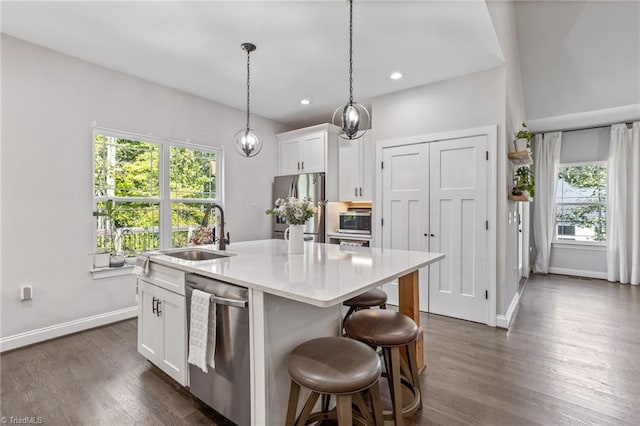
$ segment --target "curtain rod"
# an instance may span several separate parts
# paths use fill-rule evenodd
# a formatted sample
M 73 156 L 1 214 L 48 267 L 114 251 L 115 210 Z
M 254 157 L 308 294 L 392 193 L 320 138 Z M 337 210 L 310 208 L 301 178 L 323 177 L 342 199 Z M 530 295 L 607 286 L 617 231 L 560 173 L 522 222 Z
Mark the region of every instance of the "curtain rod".
M 545 134 L 543 133 L 562 132 L 568 132 L 579 131 L 595 129 L 611 127 L 613 125 L 619 123 L 612 123 L 612 124 L 596 126 L 581 128 L 577 128 L 568 130 L 564 129 L 550 130 L 542 132 L 538 133 Z M 628 129 L 632 129 L 633 122 L 627 122 L 625 123 Z

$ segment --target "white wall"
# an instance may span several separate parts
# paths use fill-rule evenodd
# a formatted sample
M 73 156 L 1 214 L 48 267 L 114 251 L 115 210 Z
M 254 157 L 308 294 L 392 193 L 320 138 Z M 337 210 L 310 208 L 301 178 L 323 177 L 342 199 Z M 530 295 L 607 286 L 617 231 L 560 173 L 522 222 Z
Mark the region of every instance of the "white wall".
M 504 131 L 505 143 L 502 148 L 505 153 L 515 150 L 512 143 L 515 134 L 520 127 L 522 122 L 526 121 L 526 110 L 521 72 L 520 55 L 518 50 L 516 20 L 514 3 L 510 1 L 489 1 L 487 5 L 505 59 L 506 113 Z M 518 285 L 521 277 L 518 268 L 519 233 L 518 228 L 518 203 L 507 201 L 507 193 L 498 198 L 498 212 L 504 224 L 503 233 L 498 236 L 500 242 L 505 242 L 498 245 L 498 280 L 503 284 L 499 290 L 498 314 L 505 313 L 519 289 Z M 506 160 L 504 172 L 499 178 L 499 182 L 503 182 L 509 193 L 513 184 L 511 179 L 515 166 Z M 523 232 L 527 232 L 528 224 L 522 223 Z M 523 207 L 527 211 L 530 207 L 527 202 Z
M 640 2 L 634 1 L 517 1 L 516 6 L 518 37 L 521 57 L 528 118 L 534 119 L 636 104 L 640 103 L 640 81 L 638 74 L 640 61 Z
M 231 143 L 233 136 L 244 124 L 244 112 L 101 67 L 8 36 L 2 35 L 2 167 L 1 171 L 2 265 L 2 337 L 124 308 L 134 305 L 135 281 L 131 276 L 94 280 L 90 276 L 93 226 L 92 209 L 92 157 L 91 124 L 96 120 L 100 126 L 225 148 L 225 201 L 227 228 L 233 241 L 270 238 L 272 221 L 263 212 L 271 203 L 271 181 L 277 170 L 277 148 L 274 134 L 288 129 L 283 125 L 257 116 L 252 118 L 252 124 L 263 136 L 265 143 L 260 156 L 251 159 L 241 158 L 234 153 Z M 34 300 L 27 302 L 19 302 L 19 286 L 29 283 L 34 286 Z M 244 88 L 238 88 L 238 96 L 245 96 Z
M 475 73 L 405 91 L 379 97 L 373 99 L 373 121 L 376 141 L 394 139 L 498 124 L 498 186 L 498 289 L 497 310 L 499 314 L 504 314 L 508 306 L 501 301 L 511 297 L 503 297 L 504 283 L 506 228 L 506 155 L 505 132 L 506 102 L 505 68 L 501 67 Z

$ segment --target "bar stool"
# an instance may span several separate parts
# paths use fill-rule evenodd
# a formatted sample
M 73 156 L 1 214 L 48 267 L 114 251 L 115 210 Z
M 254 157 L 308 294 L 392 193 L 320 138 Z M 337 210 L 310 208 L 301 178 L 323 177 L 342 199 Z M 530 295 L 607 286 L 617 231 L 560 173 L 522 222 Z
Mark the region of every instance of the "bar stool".
M 416 348 L 416 341 L 419 334 L 419 329 L 413 320 L 399 312 L 387 310 L 364 310 L 353 313 L 344 323 L 346 335 L 372 346 L 380 346 L 383 350 L 386 374 L 389 384 L 393 410 L 383 412 L 385 420 L 394 420 L 395 425 L 403 425 L 403 417 L 409 417 L 422 407 L 419 377 L 415 354 Z M 405 408 L 402 404 L 401 389 L 403 385 L 413 393 L 413 399 Z M 403 351 L 406 359 L 400 355 Z
M 346 320 L 349 316 L 355 312 L 363 309 L 367 309 L 378 306 L 382 309 L 386 309 L 387 295 L 385 292 L 379 289 L 373 289 L 347 300 L 342 305 L 350 307 L 344 319 Z
M 288 368 L 291 380 L 286 426 L 301 426 L 320 421 L 332 419 L 337 420 L 340 426 L 349 426 L 355 424 L 383 426 L 383 420 L 378 381 L 381 374 L 381 362 L 375 351 L 365 344 L 354 340 L 341 337 L 325 337 L 311 340 L 301 344 L 291 352 L 288 362 Z M 312 391 L 296 420 L 298 402 L 301 386 Z M 322 411 L 311 413 L 321 395 L 322 395 Z M 331 396 L 335 396 L 336 408 L 329 410 Z M 368 397 L 373 413 L 369 412 L 364 396 Z M 353 406 L 357 407 L 356 415 L 352 412 Z

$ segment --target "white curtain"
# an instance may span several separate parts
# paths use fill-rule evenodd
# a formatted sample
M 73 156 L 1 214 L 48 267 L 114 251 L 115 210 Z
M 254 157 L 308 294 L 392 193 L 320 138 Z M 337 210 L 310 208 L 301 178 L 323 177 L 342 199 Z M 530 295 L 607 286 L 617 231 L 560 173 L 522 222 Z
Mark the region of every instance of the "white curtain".
M 535 135 L 534 150 L 535 200 L 533 211 L 533 231 L 536 254 L 534 265 L 534 273 L 548 273 L 552 239 L 555 231 L 556 215 L 556 194 L 559 168 L 562 132 L 553 132 L 542 135 Z
M 612 125 L 608 165 L 607 238 L 607 277 L 609 281 L 618 281 L 622 283 L 640 284 L 640 122 L 635 122 L 630 130 L 625 124 Z

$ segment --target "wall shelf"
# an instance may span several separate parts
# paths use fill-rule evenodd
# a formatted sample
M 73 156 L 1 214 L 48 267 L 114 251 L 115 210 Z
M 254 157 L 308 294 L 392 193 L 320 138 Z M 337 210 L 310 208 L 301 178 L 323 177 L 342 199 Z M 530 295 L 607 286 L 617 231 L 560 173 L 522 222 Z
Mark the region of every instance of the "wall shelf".
M 509 193 L 508 198 L 510 201 L 527 202 L 531 202 L 534 200 L 526 195 L 514 195 L 510 194 Z
M 510 161 L 514 164 L 519 165 L 529 165 L 534 164 L 530 153 L 527 149 L 526 151 L 510 152 L 508 153 L 508 157 Z

